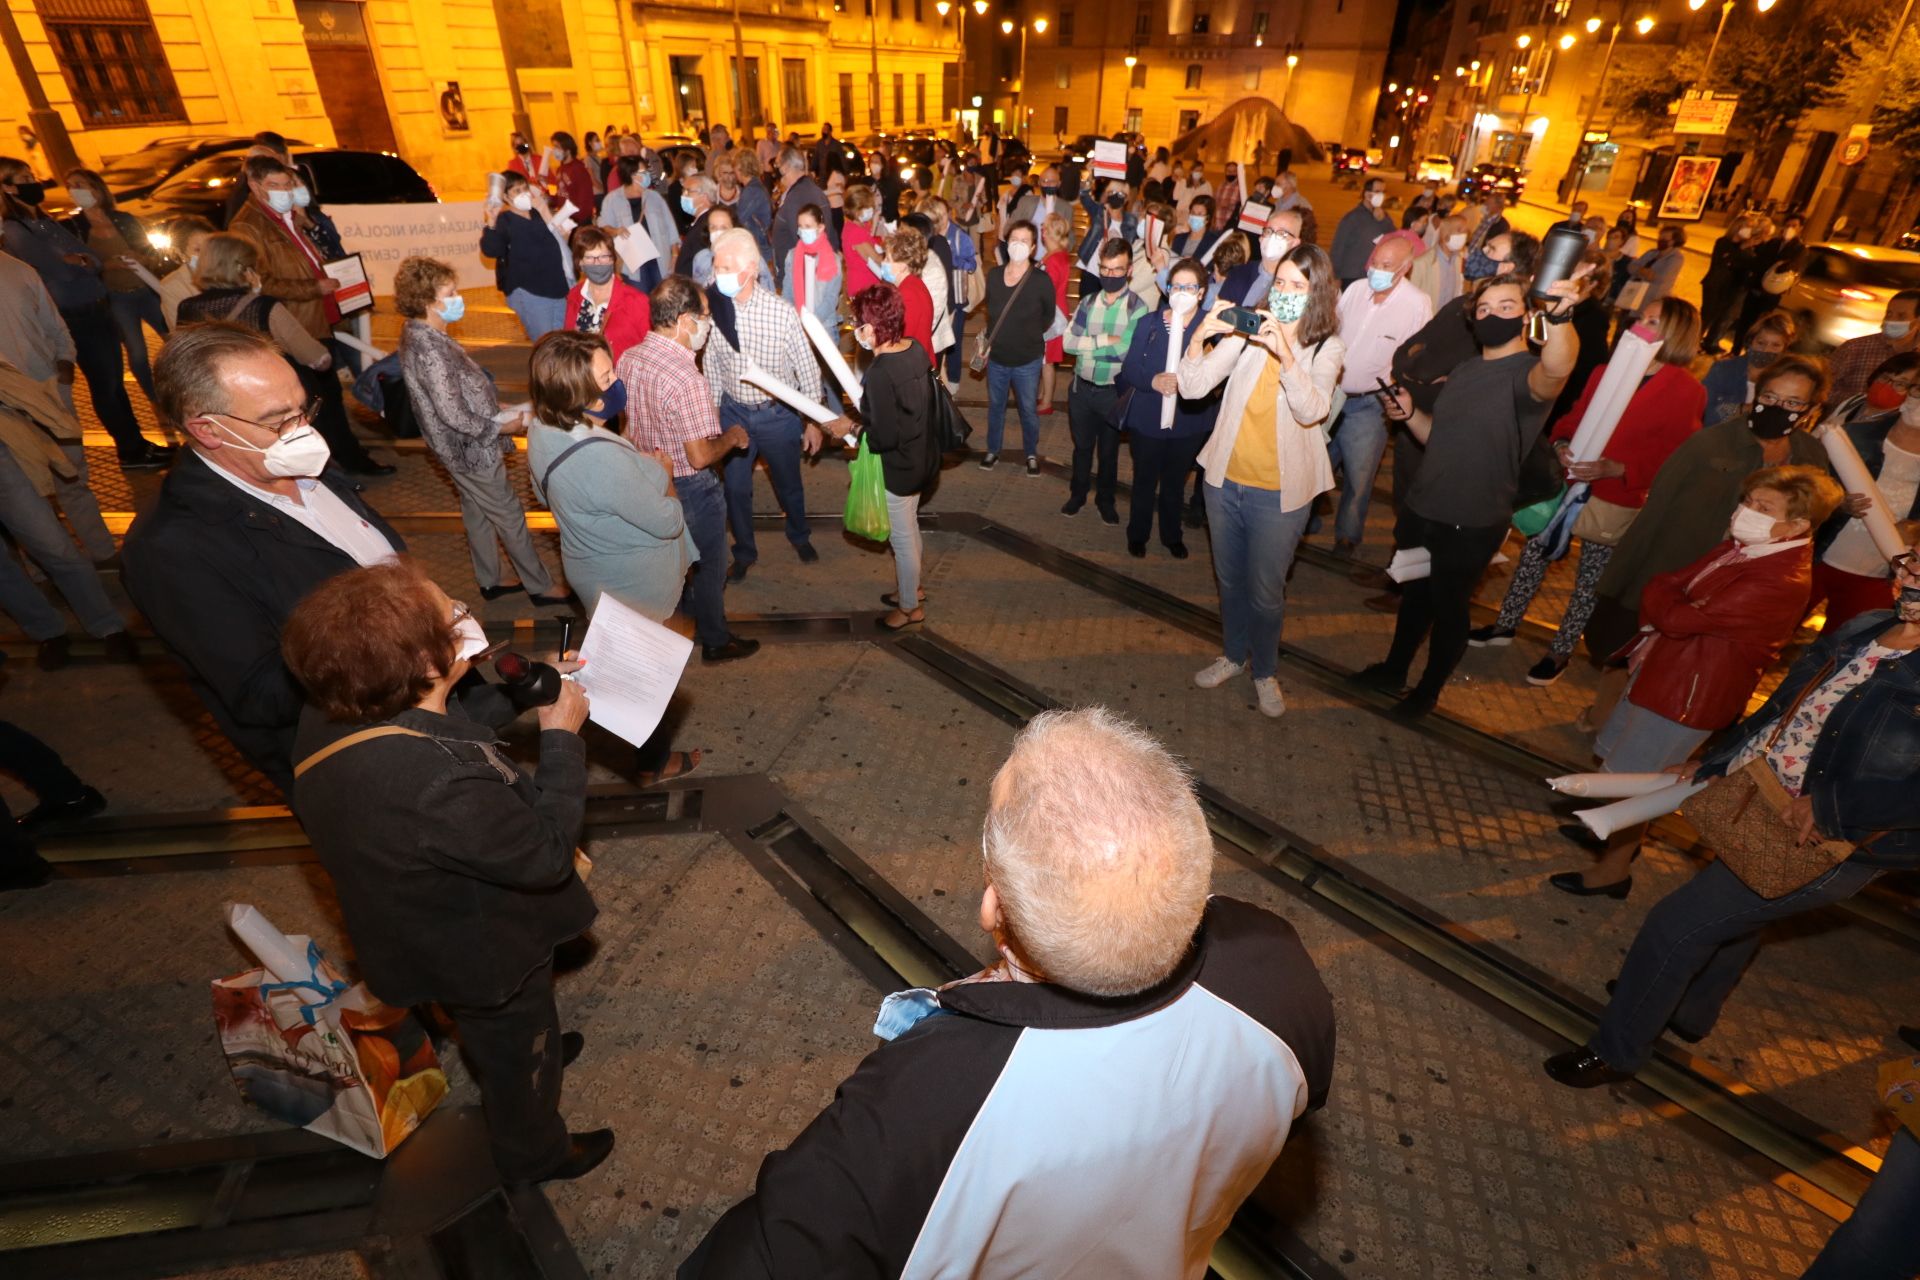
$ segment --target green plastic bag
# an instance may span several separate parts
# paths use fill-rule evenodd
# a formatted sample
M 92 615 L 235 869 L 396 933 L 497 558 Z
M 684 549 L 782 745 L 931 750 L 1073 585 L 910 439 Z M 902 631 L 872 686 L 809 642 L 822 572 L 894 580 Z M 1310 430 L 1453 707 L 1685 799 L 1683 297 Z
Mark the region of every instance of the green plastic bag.
M 1545 529 L 1559 509 L 1564 495 L 1564 491 L 1547 499 L 1515 511 L 1512 517 L 1512 526 L 1530 539 Z
M 890 520 L 887 506 L 882 460 L 869 450 L 863 435 L 854 460 L 849 464 L 850 486 L 845 505 L 843 520 L 846 531 L 870 541 L 885 542 L 890 538 Z

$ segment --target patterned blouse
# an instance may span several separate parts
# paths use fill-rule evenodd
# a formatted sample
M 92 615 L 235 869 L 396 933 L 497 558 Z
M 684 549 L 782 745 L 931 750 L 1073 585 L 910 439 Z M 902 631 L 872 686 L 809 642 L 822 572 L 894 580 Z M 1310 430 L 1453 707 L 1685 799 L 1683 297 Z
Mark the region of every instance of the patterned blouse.
M 1796 797 L 1802 794 L 1807 766 L 1828 717 L 1849 692 L 1870 678 L 1881 661 L 1903 659 L 1907 652 L 1873 642 L 1802 700 L 1790 723 L 1770 749 L 1767 744 L 1772 732 L 1757 733 L 1741 753 L 1727 765 L 1728 776 L 1763 756 L 1788 793 Z
M 499 465 L 506 446 L 493 415 L 500 409 L 494 382 L 452 337 L 417 319 L 409 319 L 403 331 L 399 357 L 414 414 L 432 451 L 450 471 L 470 475 L 486 475 Z

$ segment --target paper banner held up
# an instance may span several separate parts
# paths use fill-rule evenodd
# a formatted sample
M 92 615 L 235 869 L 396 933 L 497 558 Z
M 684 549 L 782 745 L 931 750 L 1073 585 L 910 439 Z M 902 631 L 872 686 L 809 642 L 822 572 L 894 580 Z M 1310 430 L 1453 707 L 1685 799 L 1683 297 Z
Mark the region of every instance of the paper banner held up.
M 598 600 L 580 650 L 583 665 L 576 678 L 590 699 L 589 719 L 637 747 L 655 731 L 679 682 L 692 649 L 693 643 L 605 593 Z
M 1256 202 L 1248 202 L 1242 206 L 1237 225 L 1239 230 L 1258 236 L 1263 232 L 1266 224 L 1272 213 L 1270 206 Z
M 1126 176 L 1126 144 L 1120 141 L 1106 140 L 1096 140 L 1093 147 L 1092 172 L 1096 179 L 1115 179 L 1124 180 Z
M 858 408 L 862 395 L 862 384 L 846 361 L 833 337 L 824 324 L 811 310 L 803 308 L 798 311 L 801 325 L 850 403 Z
M 824 406 L 809 399 L 787 383 L 750 362 L 741 375 L 742 380 L 759 387 L 775 398 L 814 422 L 823 424 L 834 420 L 838 416 Z

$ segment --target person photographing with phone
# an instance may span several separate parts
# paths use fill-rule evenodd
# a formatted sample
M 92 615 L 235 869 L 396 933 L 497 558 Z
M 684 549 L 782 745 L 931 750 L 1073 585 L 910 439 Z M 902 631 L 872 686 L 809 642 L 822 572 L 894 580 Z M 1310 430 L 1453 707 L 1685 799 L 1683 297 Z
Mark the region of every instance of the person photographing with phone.
M 1216 308 L 1200 325 L 1177 369 L 1176 389 L 1183 399 L 1200 399 L 1225 382 L 1226 388 L 1214 430 L 1199 454 L 1222 616 L 1224 654 L 1193 677 L 1201 688 L 1216 688 L 1250 668 L 1260 711 L 1271 718 L 1284 714 L 1285 702 L 1277 680 L 1277 652 L 1284 615 L 1286 577 L 1315 498 L 1334 484 L 1321 424 L 1332 414 L 1345 347 L 1336 331 L 1337 285 L 1327 253 L 1305 244 L 1289 251 L 1279 264 L 1263 312 L 1229 307 Z
M 1477 285 L 1470 308 L 1480 354 L 1451 372 L 1431 411 L 1418 409 L 1404 387 L 1384 387 L 1380 399 L 1389 419 L 1403 424 L 1427 449 L 1395 531 L 1396 547 L 1426 549 L 1432 561 L 1429 575 L 1405 583 L 1389 654 L 1357 675 L 1362 684 L 1396 694 L 1405 686 L 1416 651 L 1431 636 L 1427 665 L 1420 680 L 1394 712 L 1401 719 L 1418 719 L 1434 709 L 1444 685 L 1467 648 L 1472 594 L 1479 576 L 1505 538 L 1514 507 L 1521 464 L 1543 430 L 1548 411 L 1573 369 L 1580 343 L 1569 321 L 1582 279 L 1592 268 L 1584 263 L 1534 297 L 1540 307 L 1530 311 L 1528 281 L 1499 275 Z

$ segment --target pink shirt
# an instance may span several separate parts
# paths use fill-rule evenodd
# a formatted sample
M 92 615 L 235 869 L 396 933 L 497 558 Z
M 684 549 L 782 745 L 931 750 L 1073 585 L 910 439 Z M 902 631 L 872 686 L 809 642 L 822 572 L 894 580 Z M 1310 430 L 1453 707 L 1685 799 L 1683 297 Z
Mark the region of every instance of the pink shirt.
M 1340 386 L 1350 394 L 1365 394 L 1377 391 L 1377 381 L 1391 382 L 1391 362 L 1396 349 L 1432 319 L 1433 309 L 1429 296 L 1403 278 L 1377 303 L 1364 277 L 1348 286 L 1337 305 L 1338 331 L 1346 347 L 1345 365 Z

